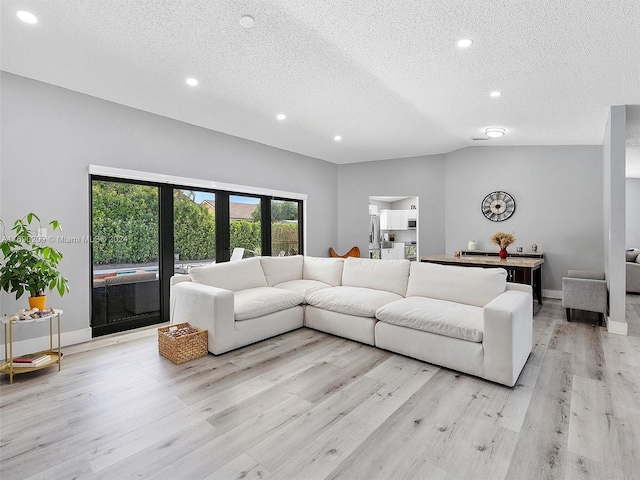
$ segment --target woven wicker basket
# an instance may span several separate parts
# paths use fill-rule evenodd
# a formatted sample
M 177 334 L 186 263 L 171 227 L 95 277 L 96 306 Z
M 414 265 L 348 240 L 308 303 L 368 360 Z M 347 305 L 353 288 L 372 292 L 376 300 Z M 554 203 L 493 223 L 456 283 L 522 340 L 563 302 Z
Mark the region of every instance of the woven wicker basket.
M 193 359 L 207 355 L 208 351 L 208 335 L 207 330 L 199 330 L 188 323 L 182 323 L 158 328 L 158 343 L 159 353 L 176 364 L 180 364 Z

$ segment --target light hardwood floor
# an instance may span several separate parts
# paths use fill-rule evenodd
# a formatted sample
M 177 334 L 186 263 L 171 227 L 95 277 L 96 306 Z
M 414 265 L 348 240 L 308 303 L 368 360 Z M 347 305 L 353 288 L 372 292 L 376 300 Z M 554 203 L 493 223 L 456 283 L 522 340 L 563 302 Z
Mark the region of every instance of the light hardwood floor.
M 534 349 L 514 389 L 304 328 L 218 357 L 211 355 L 176 366 L 158 355 L 155 328 L 108 337 L 65 349 L 62 372 L 51 369 L 17 376 L 12 386 L 5 375 L 0 381 L 0 477 L 4 479 L 237 479 L 372 479 L 631 479 L 640 476 L 640 295 L 628 296 L 629 337 L 610 335 L 597 325 L 597 316 L 584 313 L 568 324 L 559 301 L 547 299 L 534 318 Z

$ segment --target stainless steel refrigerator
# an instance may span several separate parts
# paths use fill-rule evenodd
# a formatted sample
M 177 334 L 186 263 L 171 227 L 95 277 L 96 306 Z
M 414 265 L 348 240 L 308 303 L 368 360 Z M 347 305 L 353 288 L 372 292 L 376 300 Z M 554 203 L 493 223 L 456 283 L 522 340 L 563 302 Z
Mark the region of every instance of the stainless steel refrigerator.
M 380 218 L 380 216 L 375 214 L 370 214 L 369 239 L 369 258 L 380 259 L 381 247 Z

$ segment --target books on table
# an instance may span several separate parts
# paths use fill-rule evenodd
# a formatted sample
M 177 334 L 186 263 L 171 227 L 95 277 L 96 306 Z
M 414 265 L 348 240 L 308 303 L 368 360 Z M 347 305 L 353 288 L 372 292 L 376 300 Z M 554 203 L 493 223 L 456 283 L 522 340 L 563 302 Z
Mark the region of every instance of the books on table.
M 50 355 L 45 354 L 39 355 L 29 354 L 18 357 L 14 357 L 12 363 L 13 367 L 35 367 L 47 362 L 51 359 Z

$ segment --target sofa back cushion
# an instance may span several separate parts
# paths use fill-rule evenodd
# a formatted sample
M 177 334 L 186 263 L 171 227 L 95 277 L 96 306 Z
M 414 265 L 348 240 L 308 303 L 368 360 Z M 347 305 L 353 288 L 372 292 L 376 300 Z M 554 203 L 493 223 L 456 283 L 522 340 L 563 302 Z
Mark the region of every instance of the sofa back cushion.
M 342 281 L 343 286 L 363 287 L 391 292 L 404 296 L 406 295 L 410 264 L 409 260 L 377 260 L 349 257 L 345 259 Z
M 283 257 L 260 257 L 260 261 L 268 286 L 273 286 L 283 282 L 302 279 L 303 262 L 303 258 L 300 254 L 295 256 Z
M 313 280 L 326 283 L 332 286 L 341 286 L 344 262 L 344 258 L 326 258 L 305 256 L 303 263 L 303 279 L 308 280 Z
M 220 263 L 199 267 L 194 267 L 189 270 L 189 275 L 192 281 L 206 285 L 233 291 L 237 291 L 257 287 L 266 287 L 267 283 L 265 277 L 259 258 L 253 257 L 239 261 Z
M 506 288 L 507 271 L 501 268 L 492 268 L 449 266 L 412 261 L 406 297 L 419 296 L 444 300 L 482 307 L 504 292 Z

